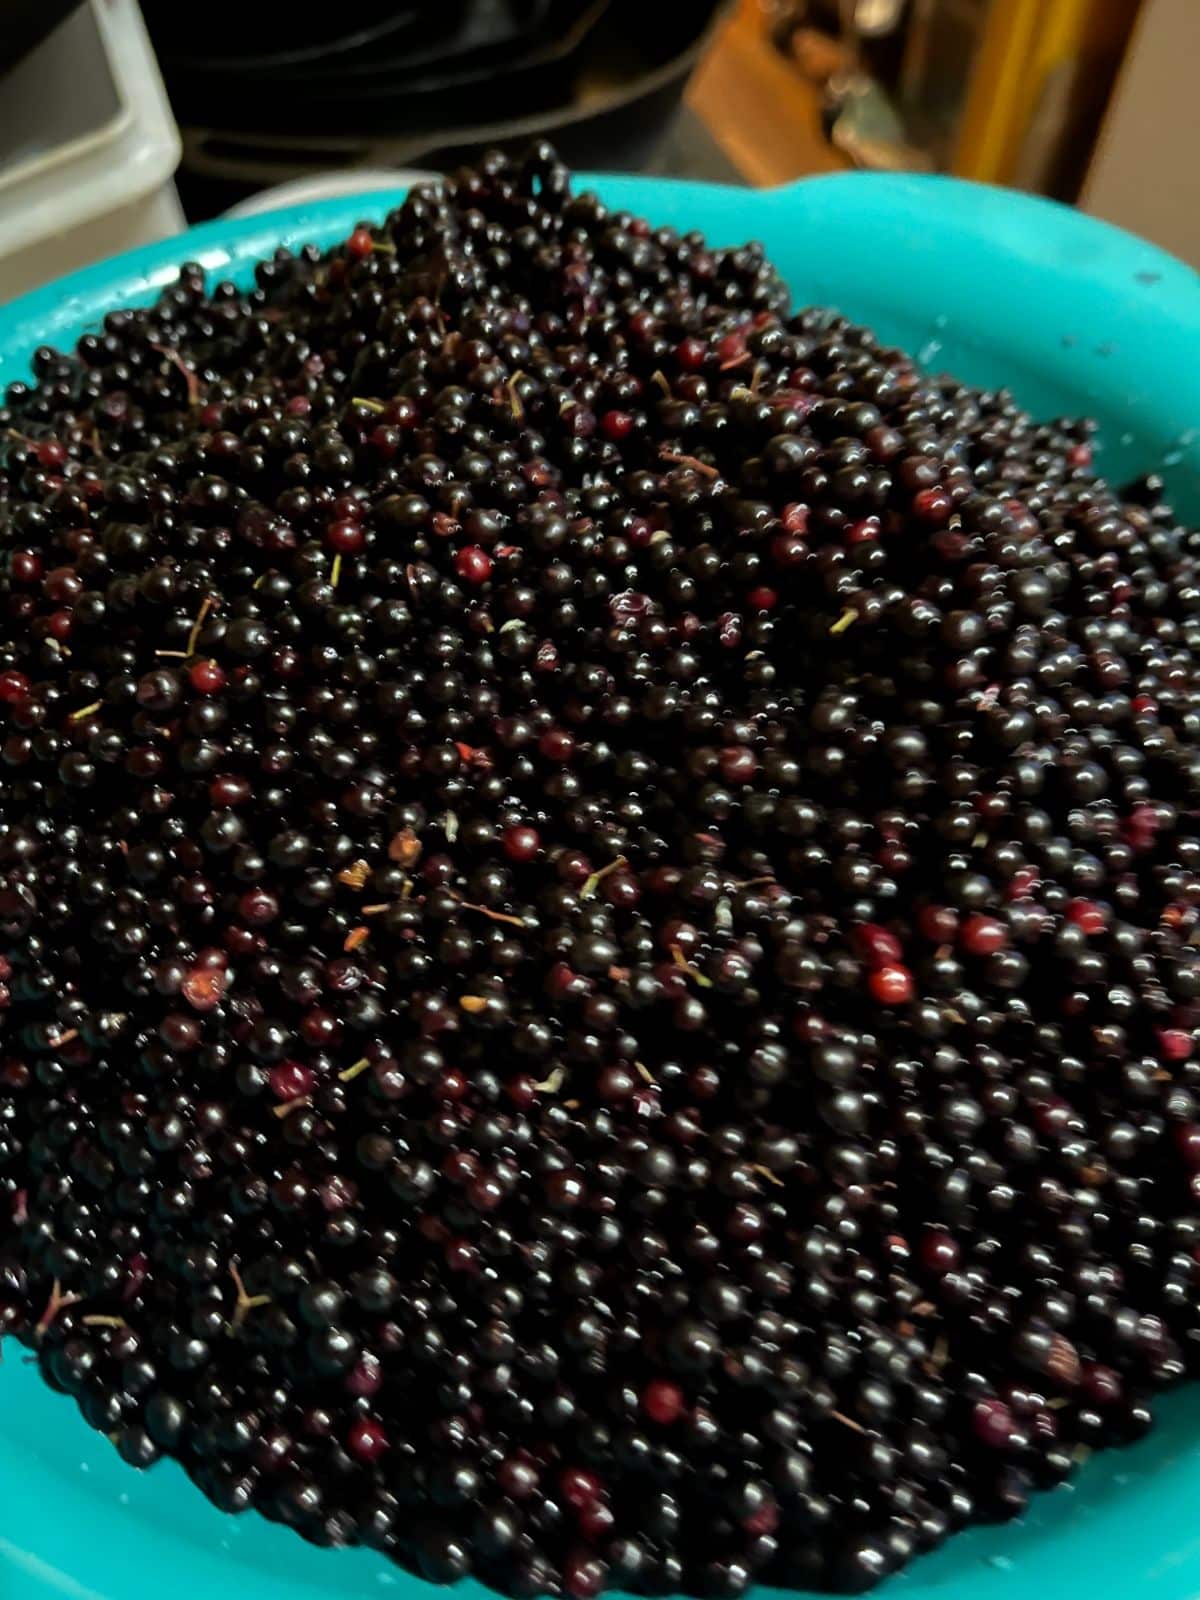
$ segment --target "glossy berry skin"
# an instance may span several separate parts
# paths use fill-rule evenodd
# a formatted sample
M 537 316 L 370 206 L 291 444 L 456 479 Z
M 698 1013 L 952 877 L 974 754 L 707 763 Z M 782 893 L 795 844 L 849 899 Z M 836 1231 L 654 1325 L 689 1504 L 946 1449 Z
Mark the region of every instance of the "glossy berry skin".
M 342 555 L 356 554 L 366 546 L 366 534 L 357 522 L 347 519 L 342 519 L 331 524 L 326 532 L 325 539 L 330 549 Z
M 192 687 L 199 695 L 216 695 L 226 684 L 226 674 L 218 663 L 211 661 L 199 661 L 192 666 L 189 675 Z
M 540 836 L 536 830 L 527 826 L 513 825 L 505 830 L 502 838 L 503 850 L 510 860 L 520 863 L 532 861 L 538 854 L 541 844 Z
M 492 559 L 484 550 L 477 546 L 468 546 L 459 550 L 455 557 L 455 569 L 461 579 L 470 584 L 477 585 L 486 582 L 492 571 Z
M 288 1102 L 300 1099 L 312 1092 L 315 1082 L 315 1076 L 310 1068 L 299 1062 L 285 1061 L 272 1068 L 269 1077 L 270 1091 L 281 1101 Z
M 994 918 L 980 915 L 969 917 L 962 926 L 959 937 L 964 950 L 975 956 L 989 956 L 1004 948 L 1008 941 L 1004 926 Z
M 942 1275 L 953 1270 L 960 1264 L 961 1252 L 956 1242 L 948 1233 L 940 1231 L 931 1231 L 922 1239 L 920 1247 L 920 1261 L 927 1271 L 937 1275 Z
M 627 438 L 633 429 L 635 419 L 627 412 L 617 409 L 604 413 L 600 420 L 601 430 L 605 437 L 614 442 L 620 442 Z
M 388 1439 L 385 1431 L 379 1423 L 369 1419 L 362 1419 L 353 1425 L 347 1438 L 346 1445 L 350 1454 L 360 1461 L 371 1464 L 380 1459 L 388 1449 Z
M 1100 936 L 1106 929 L 1109 919 L 1104 908 L 1094 902 L 1080 899 L 1070 901 L 1066 909 L 1067 919 L 1089 936 Z
M 855 932 L 855 942 L 870 965 L 877 967 L 901 963 L 903 954 L 902 946 L 894 934 L 876 924 L 865 924 Z
M 1014 1420 L 1008 1406 L 997 1400 L 982 1400 L 976 1403 L 972 1415 L 972 1427 L 976 1436 L 985 1447 L 992 1450 L 1007 1450 L 1011 1445 L 1017 1432 Z
M 1159 1047 L 1167 1061 L 1178 1062 L 1186 1060 L 1193 1054 L 1193 1040 L 1190 1033 L 1181 1029 L 1169 1028 L 1161 1031 L 1159 1035 Z
M 653 1380 L 643 1391 L 641 1398 L 642 1409 L 650 1420 L 663 1426 L 668 1426 L 677 1421 L 684 1413 L 685 1403 L 682 1391 L 674 1384 L 665 1380 Z
M 0 701 L 13 704 L 27 697 L 31 688 L 31 682 L 25 674 L 10 670 L 0 673 Z
M 871 972 L 868 983 L 871 994 L 880 1004 L 889 1006 L 900 1005 L 912 999 L 915 991 L 912 975 L 904 966 L 896 964 L 884 964 Z
M 223 1512 L 264 1514 L 320 1547 L 361 1544 L 442 1584 L 468 1577 L 513 1597 L 865 1590 L 974 1519 L 1014 1516 L 1088 1452 L 1144 1433 L 1162 1390 L 1196 1366 L 1200 1261 L 1200 539 L 1173 514 L 1154 475 L 1118 490 L 1093 474 L 1088 425 L 1029 417 L 1006 390 L 960 385 L 826 309 L 796 309 L 760 246 L 717 247 L 574 190 L 554 151 L 544 145 L 451 172 L 327 250 L 277 251 L 241 290 L 186 264 L 153 307 L 114 309 L 67 354 L 41 347 L 0 408 L 0 1328 L 136 1469 L 169 1454 Z

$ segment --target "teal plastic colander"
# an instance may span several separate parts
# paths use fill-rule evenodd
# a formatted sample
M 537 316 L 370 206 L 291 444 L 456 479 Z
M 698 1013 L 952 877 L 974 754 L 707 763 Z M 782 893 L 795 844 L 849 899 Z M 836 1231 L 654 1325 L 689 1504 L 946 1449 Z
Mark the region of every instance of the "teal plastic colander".
M 1162 471 L 1179 507 L 1200 518 L 1200 282 L 1193 271 L 1141 241 L 1049 202 L 943 179 L 853 175 L 811 180 L 774 191 L 743 191 L 689 183 L 610 176 L 589 180 L 610 203 L 686 229 L 701 228 L 717 245 L 762 238 L 800 303 L 831 304 L 913 351 L 928 365 L 986 385 L 1004 384 L 1038 414 L 1092 414 L 1101 424 L 1099 465 L 1117 481 L 1148 469 Z M 158 1600 L 169 1592 L 190 1600 L 432 1600 L 433 1589 L 369 1551 L 320 1551 L 252 1514 L 235 1519 L 217 1513 L 172 1462 L 138 1475 L 81 1422 L 73 1403 L 46 1390 L 19 1346 L 8 1342 L 0 1372 L 0 1600 Z M 882 1595 L 910 1600 L 1020 1600 L 1026 1592 L 1066 1600 L 1195 1600 L 1200 1588 L 1200 1385 L 1162 1396 L 1158 1427 L 1149 1440 L 1086 1462 L 1073 1483 L 1040 1497 L 1021 1524 L 969 1530 L 884 1585 Z M 150 301 L 181 259 L 197 260 L 216 275 L 249 282 L 253 262 L 281 244 L 333 243 L 363 219 L 380 219 L 402 196 L 381 192 L 208 225 L 91 268 L 0 309 L 0 382 L 22 376 L 38 344 L 68 345 L 112 307 Z M 457 1593 L 482 1600 L 485 1590 L 466 1582 Z

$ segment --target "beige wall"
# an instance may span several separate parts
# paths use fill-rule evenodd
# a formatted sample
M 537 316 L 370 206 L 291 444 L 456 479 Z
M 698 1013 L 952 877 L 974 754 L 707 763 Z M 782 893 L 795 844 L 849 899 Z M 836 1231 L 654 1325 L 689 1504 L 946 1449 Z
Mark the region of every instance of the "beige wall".
M 1142 235 L 1200 268 L 1200 0 L 1145 0 L 1079 202 L 1084 210 Z

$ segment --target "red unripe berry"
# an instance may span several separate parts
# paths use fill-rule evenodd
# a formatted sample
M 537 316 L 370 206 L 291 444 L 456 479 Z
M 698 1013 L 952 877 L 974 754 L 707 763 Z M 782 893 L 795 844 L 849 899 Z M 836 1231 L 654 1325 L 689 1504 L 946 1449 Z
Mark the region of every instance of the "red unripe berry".
M 1104 933 L 1109 917 L 1104 907 L 1091 900 L 1077 898 L 1070 901 L 1066 909 L 1067 918 L 1089 936 L 1096 936 Z
M 311 1069 L 302 1063 L 292 1060 L 284 1060 L 270 1069 L 268 1080 L 272 1094 L 283 1103 L 301 1098 L 311 1093 L 315 1083 L 315 1076 Z
M 609 410 L 600 418 L 600 427 L 605 437 L 612 442 L 620 442 L 629 436 L 633 429 L 634 419 L 630 413 L 620 410 Z
M 366 543 L 366 535 L 360 524 L 348 518 L 344 518 L 330 524 L 326 530 L 325 539 L 328 547 L 338 554 L 355 554 L 362 550 Z
M 855 943 L 863 957 L 873 966 L 893 965 L 901 962 L 903 951 L 901 944 L 894 934 L 877 924 L 868 923 L 856 928 L 854 936 Z
M 969 953 L 976 956 L 988 956 L 1004 948 L 1009 941 L 1005 925 L 994 918 L 979 914 L 968 917 L 961 930 L 960 938 L 963 948 Z
M 193 689 L 199 694 L 209 696 L 216 694 L 223 688 L 226 682 L 225 672 L 217 662 L 209 660 L 195 662 L 189 672 L 189 679 Z
M 536 829 L 522 825 L 514 825 L 505 829 L 502 836 L 502 842 L 505 853 L 511 861 L 522 863 L 529 862 L 536 857 L 541 846 L 541 838 Z
M 480 546 L 472 545 L 461 548 L 454 557 L 455 571 L 464 582 L 474 585 L 481 585 L 487 581 L 491 574 L 493 563 L 491 556 Z
M 664 1426 L 673 1423 L 682 1415 L 684 1408 L 684 1395 L 677 1385 L 665 1379 L 655 1379 L 646 1385 L 641 1394 L 641 1407 L 651 1421 Z
M 868 983 L 874 997 L 881 1005 L 901 1005 L 912 999 L 915 991 L 912 975 L 907 968 L 901 965 L 884 965 L 869 974 Z
M 372 1419 L 362 1418 L 353 1424 L 346 1438 L 346 1447 L 349 1453 L 361 1461 L 373 1463 L 388 1450 L 390 1442 L 386 1433 L 381 1424 Z
M 32 687 L 31 682 L 25 674 L 14 670 L 0 672 L 0 700 L 11 705 L 29 696 Z

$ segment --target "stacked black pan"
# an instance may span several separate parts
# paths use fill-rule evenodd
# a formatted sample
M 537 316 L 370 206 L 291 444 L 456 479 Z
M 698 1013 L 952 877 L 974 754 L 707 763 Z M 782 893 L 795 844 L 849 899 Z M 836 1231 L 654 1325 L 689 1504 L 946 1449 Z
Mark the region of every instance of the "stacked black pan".
M 648 7 L 640 0 L 367 0 L 347 9 L 288 11 L 285 31 L 277 7 L 247 7 L 242 0 L 209 0 L 199 29 L 194 11 L 167 0 L 142 1 L 185 143 L 181 189 L 190 212 L 205 215 L 256 189 L 313 171 L 361 166 L 440 166 L 467 158 L 488 144 L 526 141 L 532 134 L 552 134 L 568 159 L 580 165 L 639 166 L 672 110 L 722 0 Z

